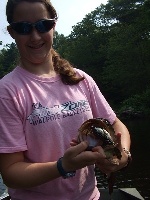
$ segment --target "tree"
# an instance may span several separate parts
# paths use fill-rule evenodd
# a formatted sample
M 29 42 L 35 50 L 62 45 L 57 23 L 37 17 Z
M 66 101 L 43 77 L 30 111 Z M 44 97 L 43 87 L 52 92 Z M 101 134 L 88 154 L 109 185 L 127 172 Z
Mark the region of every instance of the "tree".
M 148 77 L 150 76 L 150 72 L 149 65 L 150 61 L 149 56 L 150 47 L 149 32 L 149 28 L 150 20 L 148 8 L 143 1 L 132 1 L 132 5 L 127 1 L 111 1 L 111 10 L 113 10 L 113 16 L 116 20 L 115 23 L 111 26 L 110 33 L 108 49 L 107 60 L 103 75 L 103 81 L 106 86 L 106 93 L 109 94 L 109 98 L 113 99 L 117 104 L 132 95 L 143 92 L 147 87 L 147 85 L 150 85 L 150 81 Z M 133 11 L 132 21 L 130 20 L 132 12 Z M 109 8 L 109 2 L 106 7 Z M 116 2 L 120 2 L 119 3 L 118 7 Z M 121 13 L 119 9 L 123 10 Z M 135 16 L 135 9 L 137 14 Z M 116 19 L 115 17 L 114 13 L 116 14 Z M 108 11 L 105 13 L 108 14 Z M 112 3 L 115 2 L 115 4 Z
M 11 44 L 6 45 L 6 47 L 1 50 L 0 55 L 0 78 L 1 78 L 6 74 L 10 72 L 14 67 L 14 65 L 15 67 L 18 60 L 18 51 L 15 43 L 11 43 Z
M 144 102 L 143 109 L 147 107 L 149 101 L 150 81 L 150 58 L 149 54 L 150 50 L 150 0 L 109 0 L 106 5 L 101 5 L 92 12 L 85 16 L 82 21 L 73 26 L 73 30 L 70 35 L 66 37 L 63 34 L 55 33 L 53 48 L 64 58 L 68 60 L 76 66 L 90 74 L 95 80 L 99 86 L 102 92 L 110 103 L 114 106 L 119 105 L 126 105 L 131 104 L 131 106 L 136 102 L 138 102 L 137 107 Z M 15 45 L 3 50 L 0 55 L 0 68 L 3 72 L 2 75 L 8 72 L 9 66 L 13 67 L 17 53 Z M 139 101 L 136 101 L 137 97 Z

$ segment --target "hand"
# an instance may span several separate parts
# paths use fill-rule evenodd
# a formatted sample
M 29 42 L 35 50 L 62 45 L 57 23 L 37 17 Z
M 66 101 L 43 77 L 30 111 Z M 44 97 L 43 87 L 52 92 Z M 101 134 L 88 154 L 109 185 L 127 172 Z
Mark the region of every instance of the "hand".
M 76 140 L 74 138 L 71 143 L 72 146 L 68 149 L 67 150 L 64 155 L 62 159 L 62 165 L 65 171 L 72 171 L 80 169 L 86 166 L 92 165 L 96 163 L 100 155 L 99 152 L 95 151 L 86 151 L 87 147 L 88 147 L 88 143 L 85 141 L 78 144 Z
M 92 149 L 93 152 L 98 152 L 101 156 L 100 155 L 98 159 L 97 160 L 96 165 L 100 170 L 102 172 L 106 174 L 108 174 L 113 171 L 115 170 L 116 166 L 117 165 L 112 164 L 106 157 L 105 153 L 102 147 L 101 146 L 97 146 Z
M 119 165 L 118 165 L 111 163 L 108 159 L 107 161 L 106 155 L 105 158 L 106 159 L 101 159 L 100 157 L 97 161 L 97 163 L 96 163 L 99 168 L 103 173 L 108 174 L 112 172 L 118 171 L 119 170 L 126 165 L 127 161 L 127 159 L 128 159 L 126 154 L 124 153 L 121 143 L 121 133 L 117 133 L 116 135 L 117 139 L 116 144 L 117 142 L 117 146 L 116 146 L 120 151 L 122 155 L 121 161 L 120 159 L 119 161 Z M 103 148 L 100 146 L 96 146 L 98 147 L 95 147 L 91 150 L 95 152 L 96 151 L 100 153 L 105 155 L 105 154 Z

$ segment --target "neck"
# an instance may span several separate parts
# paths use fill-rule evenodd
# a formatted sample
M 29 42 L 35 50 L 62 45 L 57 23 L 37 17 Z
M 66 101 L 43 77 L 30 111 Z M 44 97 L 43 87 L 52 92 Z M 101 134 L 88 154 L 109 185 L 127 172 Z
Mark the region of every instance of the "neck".
M 20 62 L 20 67 L 21 67 L 33 74 L 35 74 L 42 77 L 52 77 L 56 76 L 56 72 L 55 72 L 52 60 L 49 60 L 43 63 L 33 63 L 22 60 Z

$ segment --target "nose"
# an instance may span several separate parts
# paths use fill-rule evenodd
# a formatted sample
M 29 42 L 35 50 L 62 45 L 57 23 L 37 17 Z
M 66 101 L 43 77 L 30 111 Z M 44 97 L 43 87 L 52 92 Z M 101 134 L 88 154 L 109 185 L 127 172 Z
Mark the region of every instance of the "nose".
M 31 41 L 41 40 L 39 39 L 41 39 L 41 33 L 38 32 L 34 26 L 30 35 Z

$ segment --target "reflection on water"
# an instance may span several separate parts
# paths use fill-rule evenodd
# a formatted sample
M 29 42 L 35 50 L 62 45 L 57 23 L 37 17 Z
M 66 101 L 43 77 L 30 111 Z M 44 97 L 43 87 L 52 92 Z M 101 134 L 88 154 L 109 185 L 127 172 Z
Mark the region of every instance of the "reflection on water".
M 130 132 L 132 141 L 131 150 L 133 160 L 132 163 L 128 169 L 123 172 L 117 172 L 116 175 L 116 182 L 114 188 L 126 188 L 124 187 L 132 188 L 136 188 L 140 193 L 143 197 L 143 198 L 147 200 L 150 199 L 150 118 L 148 119 L 128 120 L 124 121 L 125 124 L 128 128 Z M 106 188 L 108 184 L 107 185 L 107 181 L 99 171 L 97 172 L 96 172 L 98 179 L 98 187 L 100 188 L 104 187 Z

